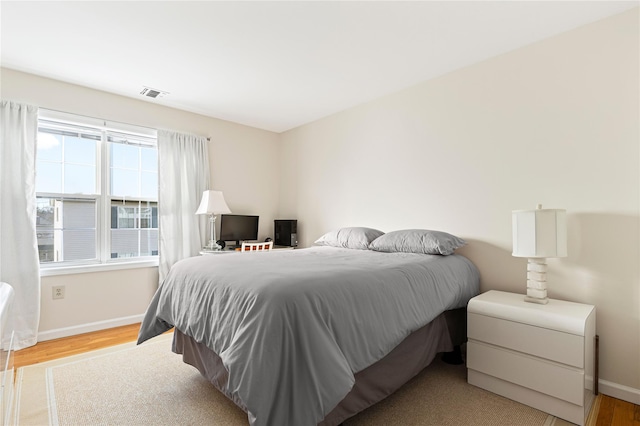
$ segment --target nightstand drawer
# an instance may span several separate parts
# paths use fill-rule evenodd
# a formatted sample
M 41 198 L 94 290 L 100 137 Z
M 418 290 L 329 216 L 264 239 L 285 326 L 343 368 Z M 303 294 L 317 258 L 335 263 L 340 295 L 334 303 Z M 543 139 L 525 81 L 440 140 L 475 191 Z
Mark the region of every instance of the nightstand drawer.
M 584 337 L 562 332 L 478 314 L 468 313 L 468 339 L 473 339 L 532 355 L 584 369 Z
M 519 353 L 488 345 L 470 340 L 467 345 L 467 368 L 478 371 L 501 379 L 551 396 L 580 406 L 584 405 L 584 373 L 580 370 L 546 361 Z

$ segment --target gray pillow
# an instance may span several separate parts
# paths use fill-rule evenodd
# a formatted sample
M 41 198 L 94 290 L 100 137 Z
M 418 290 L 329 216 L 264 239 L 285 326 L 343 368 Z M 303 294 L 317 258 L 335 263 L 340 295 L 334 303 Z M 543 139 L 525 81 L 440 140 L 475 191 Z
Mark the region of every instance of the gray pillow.
M 363 227 L 345 227 L 327 233 L 314 242 L 316 245 L 337 247 L 355 249 L 367 250 L 372 241 L 384 234 L 384 232 L 375 229 Z
M 369 245 L 369 249 L 384 252 L 395 252 L 416 253 L 429 254 L 450 255 L 458 248 L 466 245 L 466 241 L 460 238 L 442 231 L 436 231 L 417 229 L 409 229 L 389 232 L 377 238 Z

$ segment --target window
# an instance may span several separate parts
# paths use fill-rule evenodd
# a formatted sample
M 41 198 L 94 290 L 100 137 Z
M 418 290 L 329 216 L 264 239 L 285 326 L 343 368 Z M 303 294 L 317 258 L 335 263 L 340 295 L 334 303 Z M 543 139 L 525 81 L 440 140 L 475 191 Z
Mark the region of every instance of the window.
M 41 110 L 38 125 L 38 144 L 36 170 L 37 216 L 36 223 L 39 254 L 41 266 L 103 263 L 158 256 L 158 180 L 157 151 L 155 131 L 73 115 Z

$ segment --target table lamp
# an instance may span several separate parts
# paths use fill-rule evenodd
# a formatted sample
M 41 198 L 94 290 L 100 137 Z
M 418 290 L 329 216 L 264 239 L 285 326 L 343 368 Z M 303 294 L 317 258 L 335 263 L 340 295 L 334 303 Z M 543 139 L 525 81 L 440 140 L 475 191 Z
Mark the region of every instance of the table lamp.
M 222 248 L 216 241 L 215 226 L 216 214 L 229 214 L 231 212 L 224 199 L 222 191 L 206 190 L 203 193 L 201 202 L 195 214 L 209 214 L 210 230 L 210 239 L 208 245 L 202 248 L 205 251 L 216 251 Z
M 512 212 L 513 257 L 528 257 L 527 276 L 527 294 L 524 301 L 542 304 L 548 304 L 547 291 L 547 279 L 546 275 L 547 269 L 546 258 L 555 257 L 567 257 L 566 210 L 558 209 L 543 209 L 539 203 L 535 210 L 518 210 Z

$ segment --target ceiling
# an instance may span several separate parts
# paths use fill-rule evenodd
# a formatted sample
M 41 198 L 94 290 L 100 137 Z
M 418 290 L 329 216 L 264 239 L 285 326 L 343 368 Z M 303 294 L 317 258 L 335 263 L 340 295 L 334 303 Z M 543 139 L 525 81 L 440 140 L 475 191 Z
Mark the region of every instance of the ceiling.
M 281 132 L 531 43 L 638 6 L 639 1 L 501 1 L 419 1 L 407 2 L 363 1 L 216 2 L 212 1 L 124 1 L 120 2 L 0 1 L 1 36 L 1 66 L 276 132 Z M 139 95 L 144 86 L 168 93 L 162 97 L 153 99 Z

